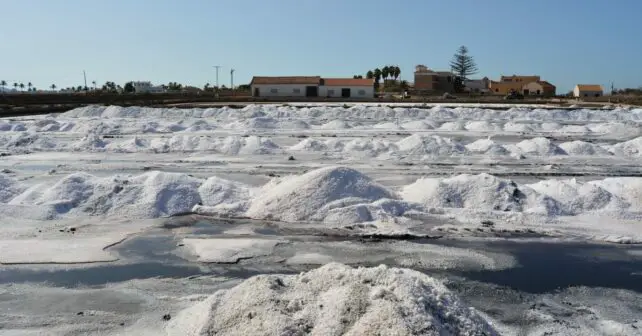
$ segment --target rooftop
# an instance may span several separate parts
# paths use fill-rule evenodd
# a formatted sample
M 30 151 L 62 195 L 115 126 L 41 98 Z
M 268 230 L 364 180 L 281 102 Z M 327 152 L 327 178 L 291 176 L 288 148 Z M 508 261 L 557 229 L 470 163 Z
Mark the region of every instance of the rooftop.
M 601 86 L 602 85 L 590 84 L 577 84 L 578 89 L 581 91 L 601 91 L 603 90 Z
M 250 84 L 302 84 L 319 85 L 321 81 L 321 76 L 278 76 L 274 77 L 258 76 L 254 76 Z

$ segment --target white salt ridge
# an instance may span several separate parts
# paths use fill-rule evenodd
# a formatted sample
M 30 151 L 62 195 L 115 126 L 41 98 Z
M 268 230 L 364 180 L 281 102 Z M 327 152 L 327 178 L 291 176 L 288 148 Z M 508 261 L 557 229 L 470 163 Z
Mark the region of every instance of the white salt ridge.
M 501 156 L 502 155 L 507 155 L 511 152 L 503 146 L 490 139 L 480 139 L 476 141 L 465 146 L 468 151 L 476 153 L 481 153 L 485 154 Z
M 288 148 L 289 150 L 294 151 L 322 152 L 328 150 L 328 146 L 322 141 L 315 139 L 307 138 Z
M 393 130 L 401 130 L 404 128 L 396 122 L 385 122 L 383 123 L 376 124 L 370 127 L 374 129 Z
M 321 129 L 333 130 L 348 129 L 352 128 L 352 126 L 345 121 L 343 120 L 332 120 L 318 127 Z
M 444 131 L 461 131 L 466 130 L 465 123 L 464 121 L 455 121 L 453 122 L 446 122 L 441 125 L 438 129 Z
M 526 154 L 542 156 L 567 155 L 565 151 L 558 146 L 552 143 L 549 139 L 541 137 L 536 137 L 536 138 L 520 141 L 516 146 L 522 154 Z
M 288 130 L 303 130 L 310 129 L 310 125 L 306 122 L 301 120 L 286 120 L 278 123 L 278 127 L 279 129 Z
M 487 121 L 473 121 L 466 123 L 465 130 L 482 132 L 497 131 L 501 131 L 502 127 L 499 125 L 495 123 L 491 123 Z
M 629 207 L 628 203 L 622 199 L 610 193 L 610 192 L 596 184 L 579 182 L 574 178 L 569 180 L 547 180 L 526 186 L 540 193 L 548 196 L 556 200 L 561 206 L 561 213 L 568 215 L 575 215 L 589 211 L 607 210 L 614 211 L 620 211 Z
M 459 335 L 499 335 L 492 326 L 472 308 L 466 306 L 439 281 L 415 270 L 392 268 L 383 265 L 372 268 L 355 268 L 335 263 L 330 263 L 320 268 L 296 275 L 260 275 L 251 278 L 230 289 L 220 290 L 205 300 L 181 312 L 167 324 L 166 330 L 167 336 L 232 335 L 354 335 L 432 335 L 436 336 Z
M 442 155 L 446 156 L 450 155 L 463 154 L 467 152 L 466 148 L 463 145 L 448 138 L 441 137 L 436 135 L 430 136 L 426 136 L 415 134 L 401 140 L 396 143 L 398 150 L 402 153 L 408 155 Z
M 402 124 L 401 127 L 405 129 L 412 130 L 427 130 L 434 129 L 435 127 L 434 123 L 430 123 L 426 121 L 420 120 L 416 120 L 414 121 L 409 121 Z
M 262 239 L 230 238 L 211 238 L 207 239 L 183 239 L 182 242 L 191 252 L 197 256 L 199 262 L 214 263 L 235 263 L 242 259 L 258 257 L 272 254 L 274 248 L 280 241 L 276 240 Z
M 58 144 L 49 137 L 42 135 L 34 133 L 26 132 L 23 132 L 10 136 L 3 141 L 3 147 L 10 148 L 22 149 L 37 150 L 52 150 L 57 148 Z
M 579 141 L 565 142 L 560 144 L 559 147 L 565 152 L 570 155 L 609 155 L 610 153 L 605 149 L 597 145 L 590 143 L 577 140 Z
M 531 125 L 524 123 L 518 123 L 512 122 L 508 121 L 510 122 L 505 123 L 503 127 L 503 130 L 507 132 L 513 132 L 530 133 L 534 131 L 533 127 Z
M 246 137 L 230 136 L 217 141 L 216 147 L 220 152 L 229 155 L 268 154 L 272 154 L 280 151 L 280 147 L 271 140 L 272 139 L 253 136 Z
M 638 157 L 642 156 L 642 136 L 634 139 L 624 142 L 616 144 L 611 147 L 609 151 L 614 154 L 621 156 Z
M 258 117 L 254 118 L 251 118 L 243 120 L 236 121 L 231 123 L 226 126 L 226 128 L 231 129 L 239 129 L 248 130 L 257 129 L 274 129 L 278 128 L 278 120 L 273 118 L 267 117 Z
M 87 152 L 98 151 L 104 151 L 106 147 L 107 147 L 109 143 L 103 140 L 101 136 L 96 134 L 90 133 L 81 139 L 73 143 L 68 146 L 74 151 L 83 151 Z
M 423 178 L 410 185 L 404 187 L 401 192 L 403 199 L 408 201 L 420 203 L 429 208 L 466 208 L 481 211 L 506 211 L 546 213 L 547 214 L 557 212 L 554 208 L 549 208 L 548 200 L 541 196 L 530 193 L 526 193 L 513 181 L 501 179 L 487 174 L 472 175 L 464 174 L 448 178 Z
M 354 139 L 343 144 L 342 152 L 358 156 L 359 155 L 363 155 L 373 157 L 379 156 L 383 154 L 396 151 L 397 148 L 395 144 L 385 140 L 375 139 Z
M 105 148 L 111 151 L 122 153 L 133 153 L 145 151 L 150 149 L 150 144 L 148 140 L 136 137 L 118 142 L 113 142 L 107 145 Z
M 315 170 L 302 175 L 289 177 L 266 185 L 257 192 L 257 196 L 252 201 L 246 215 L 253 218 L 271 218 L 286 221 L 300 221 L 309 219 L 314 217 L 318 221 L 324 216 L 317 213 L 322 209 L 332 202 L 340 202 L 347 199 L 358 199 L 362 202 L 370 202 L 385 198 L 393 199 L 397 197 L 391 192 L 356 170 L 344 167 L 328 167 Z

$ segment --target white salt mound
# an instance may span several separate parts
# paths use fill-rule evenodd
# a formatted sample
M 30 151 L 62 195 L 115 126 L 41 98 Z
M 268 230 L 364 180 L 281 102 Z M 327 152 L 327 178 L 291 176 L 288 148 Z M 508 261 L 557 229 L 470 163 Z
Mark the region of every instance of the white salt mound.
M 370 202 L 384 198 L 396 198 L 394 194 L 372 180 L 367 176 L 353 169 L 345 167 L 328 167 L 315 170 L 302 175 L 285 178 L 281 181 L 276 181 L 269 183 L 257 192 L 258 196 L 253 199 L 246 215 L 253 218 L 272 218 L 284 221 L 296 221 L 305 220 L 315 216 L 317 212 L 329 203 L 345 199 L 355 198 Z
M 613 154 L 623 156 L 638 157 L 642 156 L 642 136 L 634 139 L 624 142 L 613 145 L 610 150 Z
M 398 141 L 396 145 L 401 153 L 412 155 L 449 155 L 466 153 L 466 148 L 461 144 L 448 138 L 441 137 L 436 135 L 430 136 L 424 136 L 417 134 L 415 134 Z
M 70 148 L 75 151 L 100 151 L 104 150 L 108 143 L 103 140 L 101 136 L 97 134 L 90 133 L 81 139 L 71 144 L 70 143 Z
M 436 128 L 433 125 L 421 120 L 416 120 L 414 121 L 409 121 L 402 124 L 402 128 L 410 130 L 427 130 Z
M 343 120 L 333 120 L 320 126 L 318 127 L 321 129 L 348 129 L 352 127 L 345 121 Z
M 215 206 L 221 204 L 234 204 L 245 203 L 251 198 L 251 188 L 243 183 L 223 179 L 215 176 L 207 179 L 198 189 L 198 191 L 201 196 L 203 205 L 208 206 Z
M 377 139 L 353 139 L 343 145 L 343 152 L 348 153 L 355 155 L 364 155 L 374 157 L 397 149 L 395 145 L 389 141 Z
M 489 131 L 497 131 L 502 129 L 502 127 L 494 123 L 491 123 L 487 121 L 470 121 L 472 122 L 468 122 L 465 126 L 465 129 L 472 131 L 486 132 Z
M 527 133 L 535 131 L 533 129 L 530 125 L 523 123 L 507 122 L 506 124 L 505 122 L 503 129 L 507 132 L 520 132 Z
M 410 269 L 390 268 L 384 265 L 371 268 L 353 268 L 334 262 L 317 269 L 296 275 L 260 275 L 251 278 L 230 289 L 218 291 L 204 301 L 181 312 L 167 324 L 166 331 L 169 336 L 232 335 L 321 335 L 325 336 L 342 335 L 364 336 L 371 335 L 423 335 L 446 336 L 467 335 L 471 336 L 498 335 L 491 325 L 472 308 L 466 306 L 439 281 L 424 274 Z
M 629 205 L 623 200 L 596 184 L 579 182 L 575 179 L 568 180 L 547 180 L 532 184 L 526 186 L 542 194 L 544 194 L 556 200 L 562 206 L 561 213 L 567 215 L 576 215 L 588 211 L 597 211 L 601 210 L 620 211 L 626 209 Z
M 222 153 L 230 155 L 236 155 L 243 154 L 241 155 L 258 154 L 269 154 L 277 152 L 280 148 L 278 145 L 268 138 L 264 138 L 255 136 L 244 137 L 234 136 L 230 136 L 218 141 L 217 145 L 217 149 Z
M 566 142 L 562 143 L 558 146 L 569 155 L 607 155 L 610 153 L 602 147 L 587 142 L 576 140 L 578 141 Z
M 552 143 L 549 139 L 541 137 L 537 137 L 532 139 L 524 140 L 518 143 L 516 146 L 523 154 L 527 154 L 543 156 L 562 155 L 568 154 L 562 149 L 556 145 Z
M 480 139 L 476 141 L 465 146 L 468 151 L 476 153 L 481 153 L 495 155 L 509 155 L 509 150 L 490 139 Z
M 300 151 L 317 152 L 329 150 L 328 149 L 327 145 L 323 142 L 316 139 L 306 138 L 300 142 L 290 147 L 289 146 L 289 150 L 294 151 Z

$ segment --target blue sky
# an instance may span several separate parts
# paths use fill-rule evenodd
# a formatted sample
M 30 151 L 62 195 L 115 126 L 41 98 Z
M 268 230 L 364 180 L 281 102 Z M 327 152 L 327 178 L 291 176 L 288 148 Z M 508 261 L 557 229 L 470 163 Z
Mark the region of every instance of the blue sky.
M 199 86 L 215 82 L 215 72 L 211 65 L 222 65 L 219 78 L 220 84 L 230 85 L 229 68 L 236 68 L 235 84 L 248 83 L 253 75 L 317 75 L 333 77 L 363 74 L 370 69 L 388 64 L 400 65 L 403 79 L 411 80 L 414 66 L 419 63 L 438 70 L 448 69 L 450 59 L 459 45 L 467 45 L 480 68 L 478 76 L 496 78 L 503 74 L 538 74 L 558 87 L 558 92 L 565 92 L 577 83 L 597 83 L 609 88 L 612 80 L 617 88 L 642 86 L 642 26 L 639 22 L 642 5 L 641 0 L 542 0 L 530 2 L 518 0 L 462 0 L 458 1 L 408 0 L 253 0 L 233 1 L 211 0 L 22 0 L 18 1 L 4 0 L 0 5 L 0 78 L 11 82 L 31 82 L 38 87 L 82 85 L 82 70 L 87 70 L 88 81 L 124 83 L 129 80 L 149 80 L 158 84 L 173 81 Z

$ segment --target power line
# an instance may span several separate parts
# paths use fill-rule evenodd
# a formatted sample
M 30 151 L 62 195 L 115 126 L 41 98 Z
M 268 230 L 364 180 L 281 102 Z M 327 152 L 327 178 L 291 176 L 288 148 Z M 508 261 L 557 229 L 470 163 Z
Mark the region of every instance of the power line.
M 217 65 L 212 66 L 216 69 L 216 87 L 218 91 L 219 88 L 219 69 L 223 66 Z

